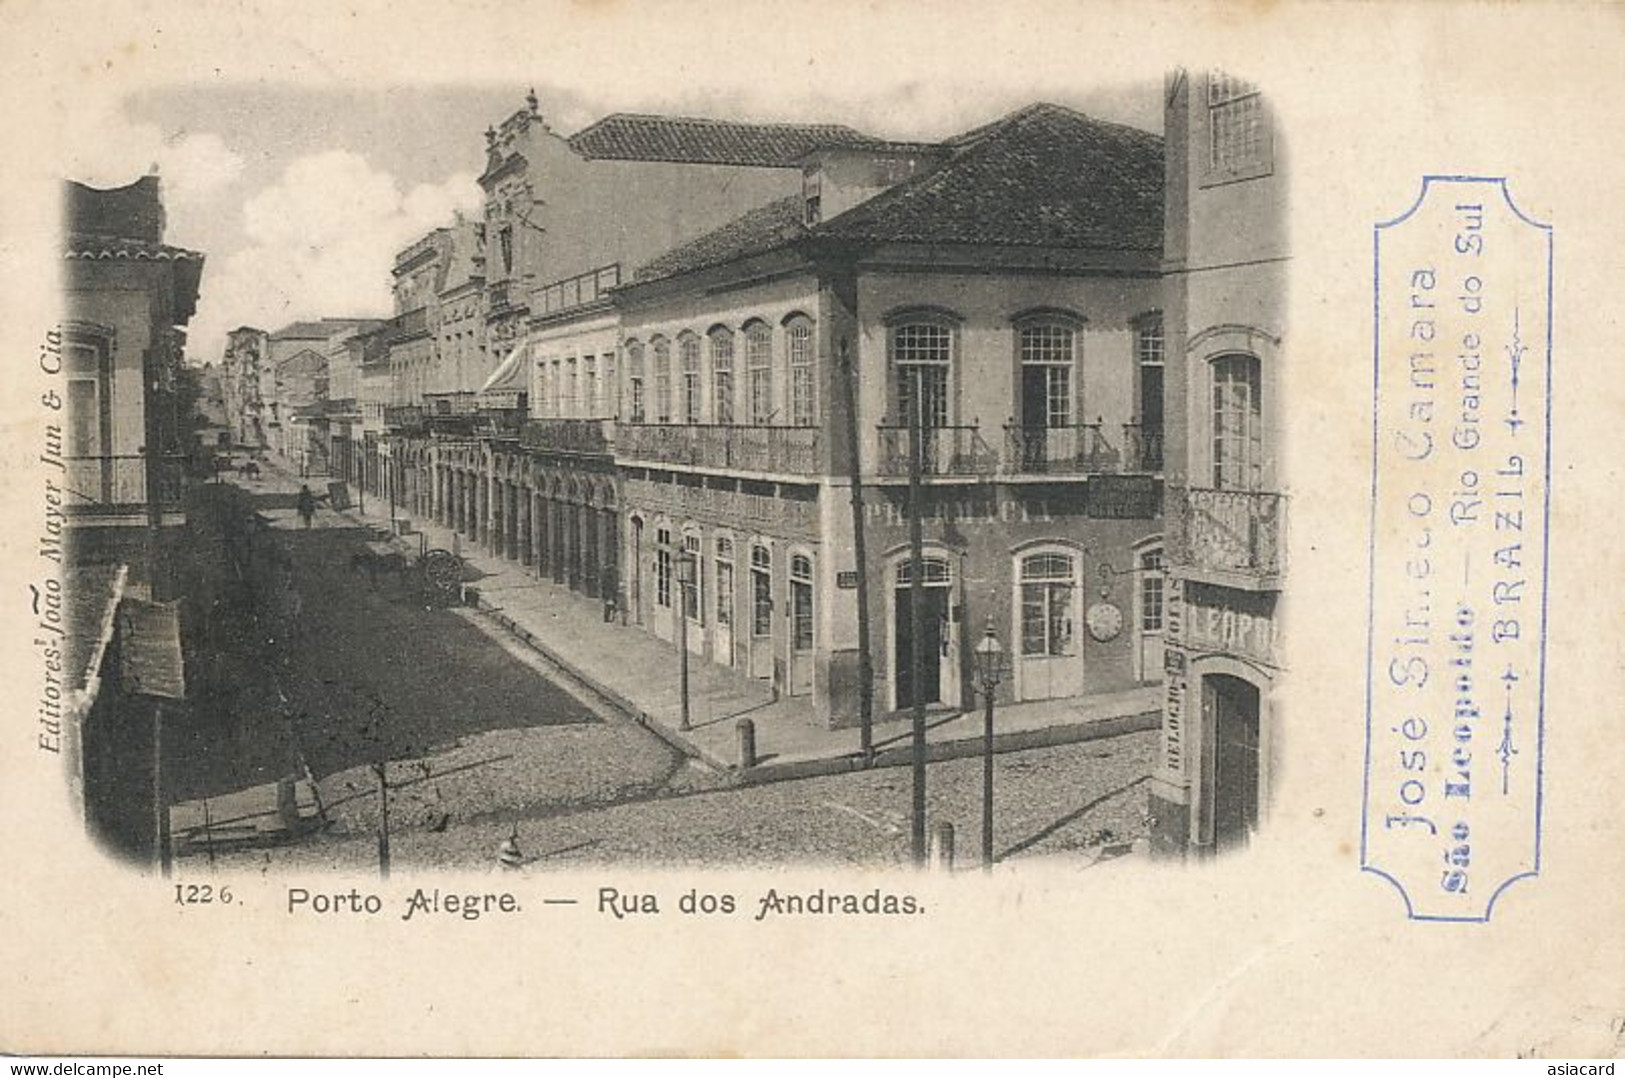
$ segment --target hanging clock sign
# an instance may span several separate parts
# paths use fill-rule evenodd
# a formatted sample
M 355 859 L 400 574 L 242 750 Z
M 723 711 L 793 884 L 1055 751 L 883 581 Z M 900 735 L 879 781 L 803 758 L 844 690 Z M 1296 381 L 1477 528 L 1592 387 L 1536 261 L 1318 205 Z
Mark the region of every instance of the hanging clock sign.
M 1086 623 L 1091 636 L 1097 641 L 1104 642 L 1116 638 L 1122 630 L 1123 616 L 1120 608 L 1108 602 L 1102 602 L 1089 606 L 1086 615 Z

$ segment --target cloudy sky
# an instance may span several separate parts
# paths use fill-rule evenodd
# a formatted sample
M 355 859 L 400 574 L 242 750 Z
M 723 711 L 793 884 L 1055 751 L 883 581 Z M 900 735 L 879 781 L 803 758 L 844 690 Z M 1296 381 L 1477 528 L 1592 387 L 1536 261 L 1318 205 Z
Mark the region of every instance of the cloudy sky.
M 127 183 L 156 165 L 164 186 L 171 243 L 202 250 L 207 257 L 199 311 L 189 327 L 189 354 L 198 361 L 219 359 L 226 330 L 245 323 L 271 329 L 302 317 L 389 314 L 393 253 L 458 212 L 478 216 L 484 129 L 521 106 L 527 83 L 508 86 L 405 86 L 387 91 L 310 89 L 254 84 L 150 90 L 74 114 L 70 176 L 99 186 Z M 821 95 L 794 99 L 730 90 L 725 97 L 692 83 L 660 100 L 538 83 L 542 112 L 554 128 L 568 135 L 611 111 L 631 111 L 773 121 L 842 122 L 882 136 L 927 139 L 955 133 L 1029 103 L 1035 96 L 956 84 L 903 83 L 847 99 Z M 1159 131 L 1161 119 L 1157 86 L 1146 84 L 1043 94 L 1044 98 L 1107 118 Z

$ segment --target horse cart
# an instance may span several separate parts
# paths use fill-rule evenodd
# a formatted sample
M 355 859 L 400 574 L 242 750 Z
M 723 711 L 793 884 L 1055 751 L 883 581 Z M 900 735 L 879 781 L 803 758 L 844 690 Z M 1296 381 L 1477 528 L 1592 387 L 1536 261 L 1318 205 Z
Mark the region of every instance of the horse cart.
M 464 577 L 464 562 L 457 554 L 441 548 L 427 549 L 421 547 L 414 559 L 399 542 L 384 540 L 368 540 L 351 557 L 352 570 L 366 573 L 373 587 L 377 587 L 379 575 L 394 575 L 402 591 L 414 591 L 426 605 L 454 606 L 461 599 L 461 587 Z

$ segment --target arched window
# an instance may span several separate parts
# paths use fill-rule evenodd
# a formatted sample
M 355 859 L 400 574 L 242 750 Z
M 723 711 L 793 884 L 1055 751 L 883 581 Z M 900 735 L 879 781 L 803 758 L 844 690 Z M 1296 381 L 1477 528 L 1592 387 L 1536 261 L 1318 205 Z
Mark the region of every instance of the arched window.
M 646 423 L 646 404 L 644 348 L 641 343 L 634 341 L 626 345 L 626 370 L 628 386 L 628 405 L 631 423 Z
M 771 554 L 767 546 L 753 545 L 751 552 L 752 599 L 752 635 L 758 637 L 767 637 L 772 635 L 772 611 Z
M 672 534 L 669 527 L 662 525 L 657 528 L 656 537 L 656 605 L 666 609 L 672 608 L 673 563 L 674 555 L 672 544 Z
M 1210 362 L 1213 389 L 1212 434 L 1213 486 L 1218 489 L 1258 490 L 1262 483 L 1262 422 L 1260 392 L 1260 364 L 1257 356 L 1241 353 L 1220 355 Z
M 797 315 L 786 324 L 786 338 L 790 380 L 790 412 L 792 425 L 806 427 L 816 423 L 816 399 L 813 364 L 813 324 L 806 316 Z
M 711 356 L 713 402 L 713 421 L 719 424 L 733 424 L 735 415 L 734 400 L 734 336 L 731 330 L 719 326 L 711 331 L 709 336 Z
M 1155 311 L 1135 321 L 1135 337 L 1137 388 L 1136 408 L 1138 445 L 1129 447 L 1133 451 L 1133 462 L 1143 471 L 1161 471 L 1163 466 L 1165 341 L 1162 315 Z
M 809 651 L 813 648 L 814 628 L 814 596 L 811 558 L 798 554 L 792 557 L 790 563 L 790 577 L 792 633 L 792 647 L 798 651 Z
M 747 375 L 750 413 L 749 420 L 752 425 L 766 425 L 771 423 L 774 414 L 772 380 L 772 330 L 765 322 L 755 321 L 745 326 Z
M 679 339 L 679 359 L 681 371 L 681 415 L 683 423 L 696 424 L 701 423 L 702 397 L 701 366 L 701 351 L 699 339 L 693 332 L 685 332 Z
M 670 347 L 668 340 L 663 337 L 656 337 L 651 339 L 651 348 L 653 355 L 653 374 L 655 386 L 655 421 L 663 424 L 672 422 L 672 381 Z
M 890 356 L 894 374 L 895 400 L 899 426 L 910 426 L 917 409 L 921 425 L 928 428 L 949 426 L 951 421 L 950 379 L 953 350 L 953 331 L 950 326 L 937 322 L 918 322 L 911 321 L 892 326 L 889 334 Z
M 716 624 L 719 629 L 731 631 L 734 619 L 734 591 L 733 538 L 720 536 L 715 539 L 715 564 Z
M 1163 552 L 1161 547 L 1153 547 L 1142 551 L 1137 556 L 1137 568 L 1139 572 L 1139 600 L 1140 628 L 1142 632 L 1153 633 L 1162 632 L 1164 625 L 1164 589 Z
M 705 566 L 702 537 L 699 533 L 690 531 L 683 534 L 684 559 L 688 560 L 692 576 L 691 584 L 683 589 L 683 604 L 684 616 L 697 625 L 704 626 L 706 605 L 704 588 Z

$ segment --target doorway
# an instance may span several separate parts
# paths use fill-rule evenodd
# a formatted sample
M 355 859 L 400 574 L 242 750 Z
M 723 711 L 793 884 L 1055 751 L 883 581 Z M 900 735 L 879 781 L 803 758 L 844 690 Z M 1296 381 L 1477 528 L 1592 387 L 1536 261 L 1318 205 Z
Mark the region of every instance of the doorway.
M 1211 747 L 1208 798 L 1211 808 L 1212 844 L 1217 853 L 1245 846 L 1259 823 L 1259 753 L 1260 693 L 1256 686 L 1236 676 L 1213 674 L 1203 678 L 1203 712 Z
M 1077 629 L 1081 622 L 1082 591 L 1078 577 L 1078 558 L 1070 552 L 1052 550 L 1023 555 L 1018 561 L 1019 577 L 1017 693 L 1020 700 L 1040 700 L 1076 696 L 1083 692 L 1084 678 L 1083 661 Z
M 791 642 L 789 696 L 807 695 L 812 689 L 814 657 L 814 596 L 812 559 L 800 554 L 791 557 L 789 581 L 790 593 L 790 632 Z
M 957 674 L 956 637 L 953 615 L 951 567 L 945 557 L 927 555 L 925 559 L 921 593 L 921 660 L 919 683 L 920 701 L 928 705 L 955 702 Z M 896 567 L 892 615 L 894 708 L 901 711 L 915 704 L 915 682 L 913 662 L 913 596 L 911 562 L 905 557 Z

